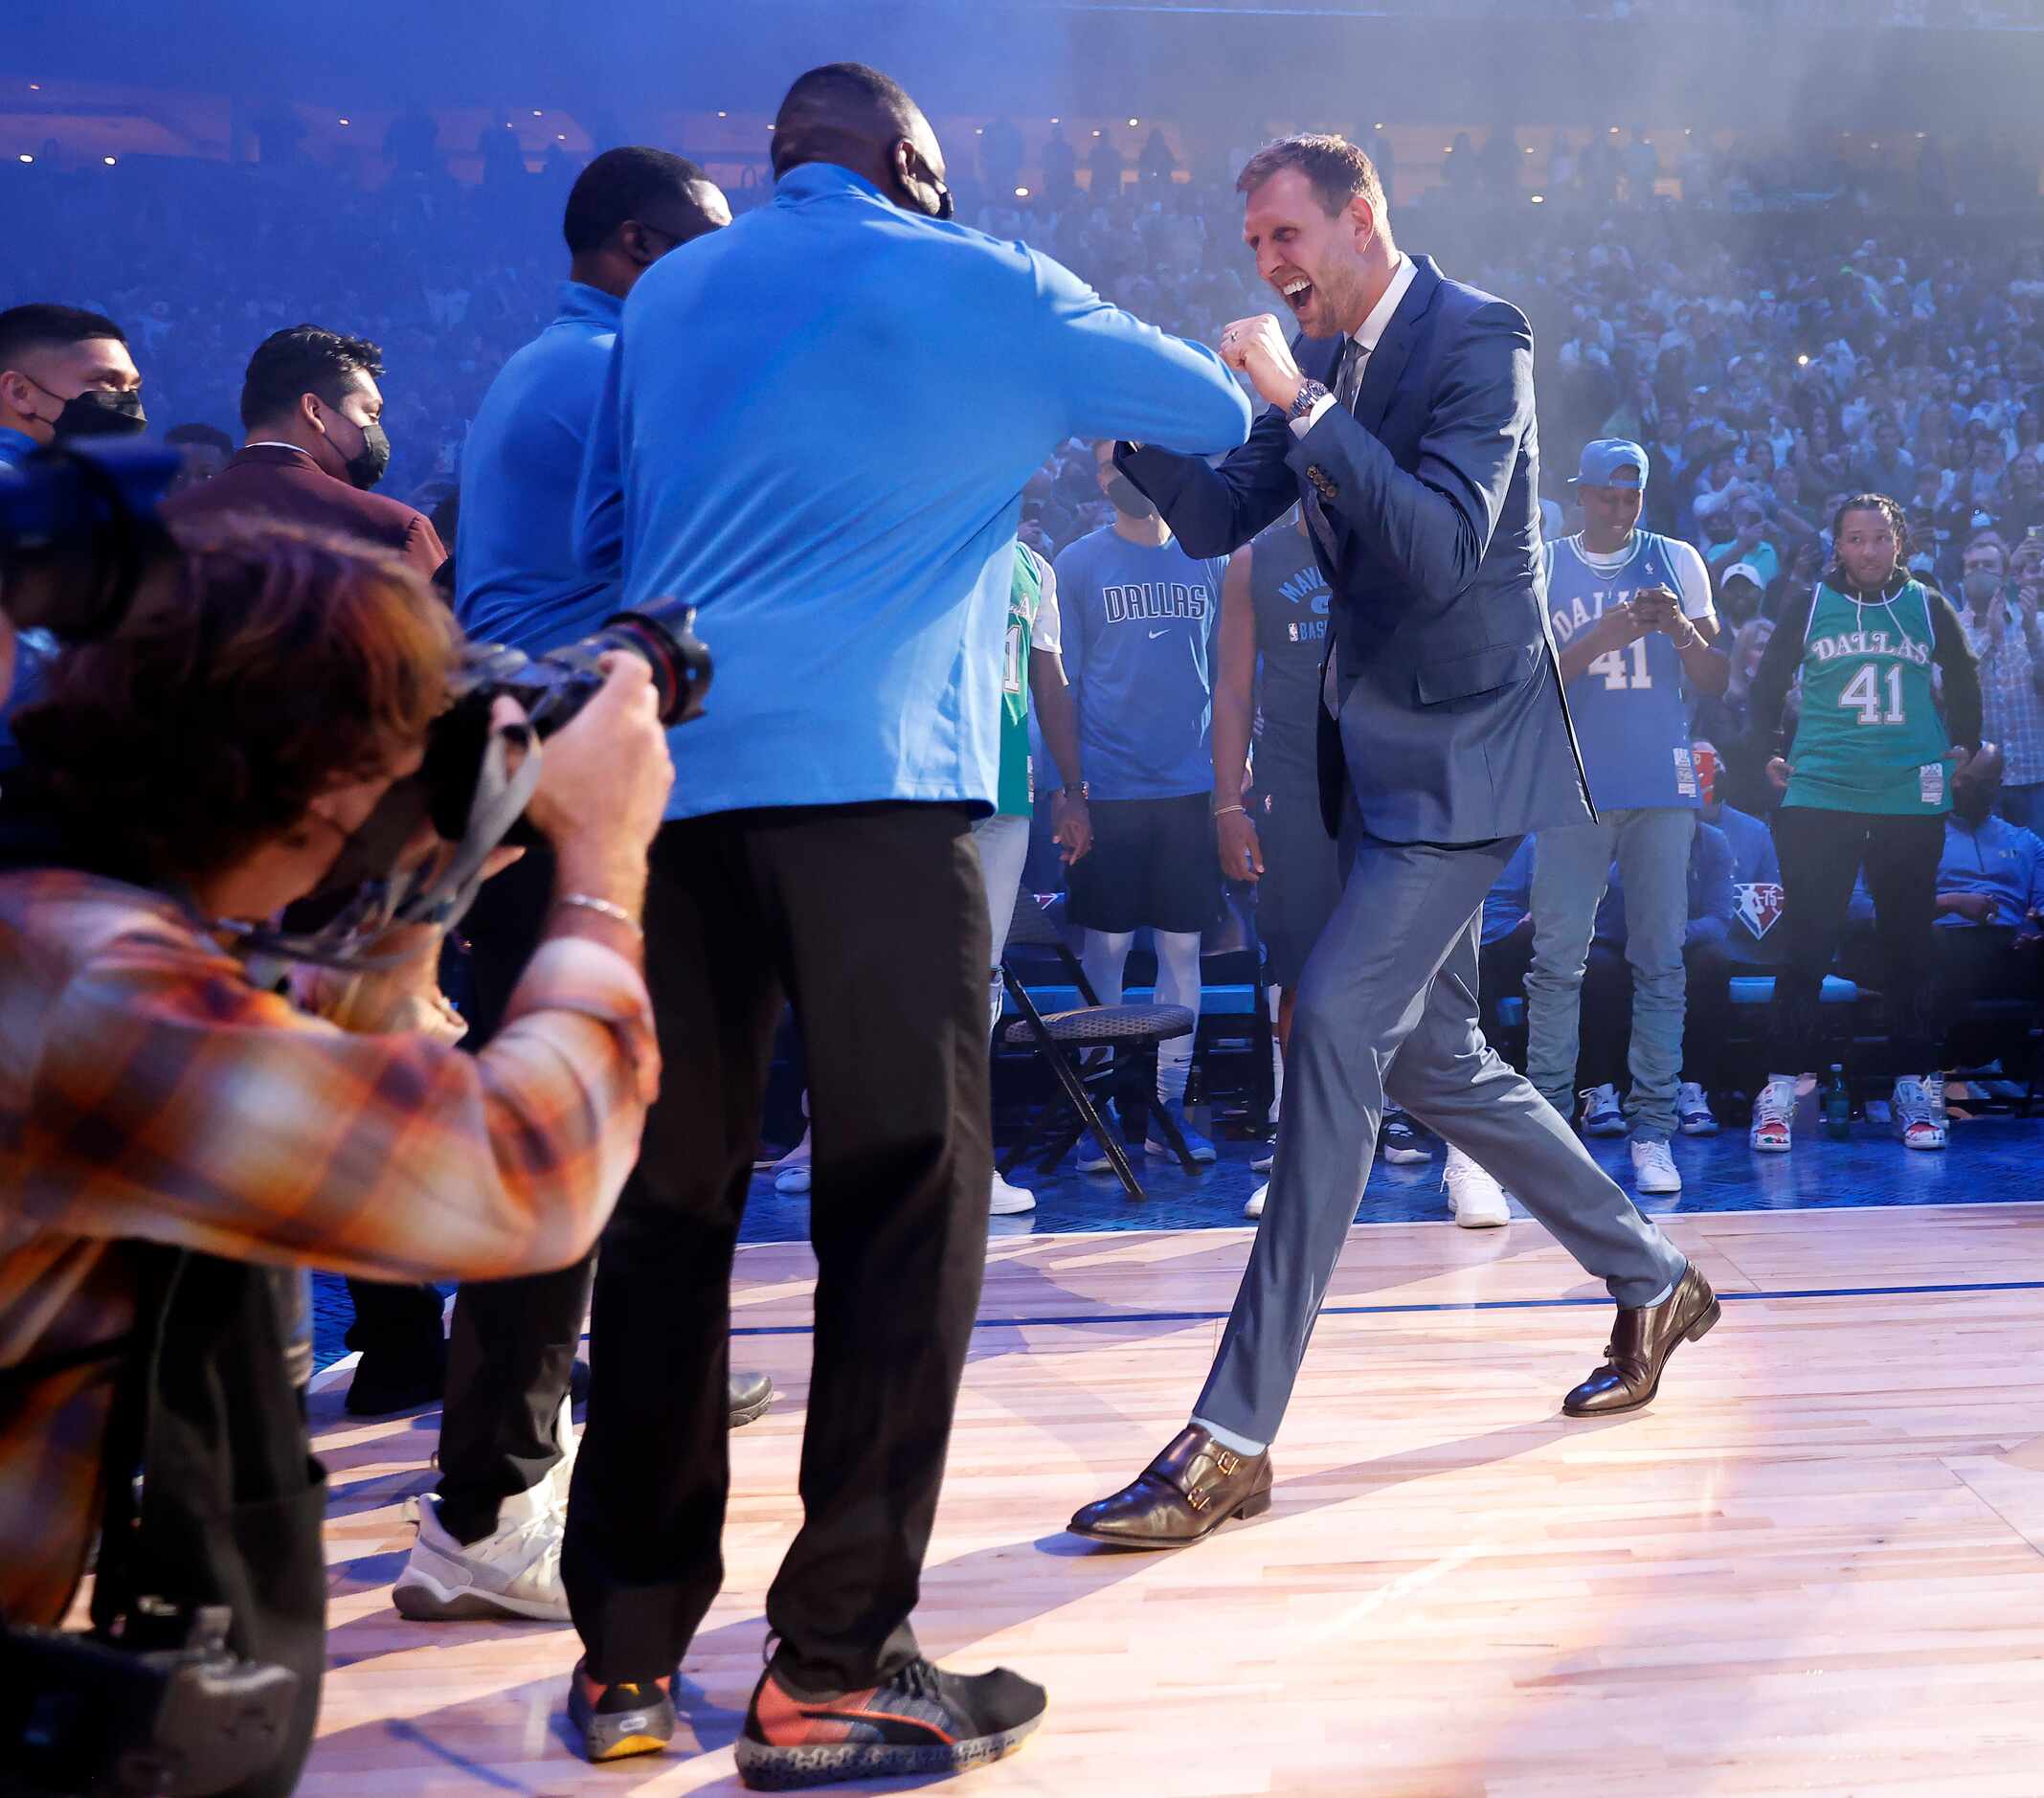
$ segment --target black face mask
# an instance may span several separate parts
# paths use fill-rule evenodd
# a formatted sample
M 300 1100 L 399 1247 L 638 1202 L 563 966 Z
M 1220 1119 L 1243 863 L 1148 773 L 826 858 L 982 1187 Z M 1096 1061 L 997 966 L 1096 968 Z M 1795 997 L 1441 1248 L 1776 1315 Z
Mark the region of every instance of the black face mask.
M 362 448 L 346 461 L 346 474 L 350 484 L 359 490 L 367 491 L 376 486 L 387 471 L 392 458 L 392 444 L 380 422 L 372 421 L 356 427 L 362 436 Z
M 902 177 L 902 186 L 918 211 L 939 221 L 951 221 L 955 214 L 955 202 L 949 187 L 936 177 L 918 151 L 915 159 L 923 165 L 924 171 L 918 179 L 919 185 L 927 188 L 934 198 L 927 200 L 910 186 L 908 177 Z M 915 146 L 911 144 L 908 146 L 913 151 Z
M 1106 495 L 1121 514 L 1134 520 L 1145 520 L 1157 516 L 1157 507 L 1127 476 L 1116 471 L 1106 483 Z
M 57 440 L 101 437 L 124 438 L 141 435 L 146 428 L 146 419 L 140 393 L 87 390 L 65 401 L 52 428 Z

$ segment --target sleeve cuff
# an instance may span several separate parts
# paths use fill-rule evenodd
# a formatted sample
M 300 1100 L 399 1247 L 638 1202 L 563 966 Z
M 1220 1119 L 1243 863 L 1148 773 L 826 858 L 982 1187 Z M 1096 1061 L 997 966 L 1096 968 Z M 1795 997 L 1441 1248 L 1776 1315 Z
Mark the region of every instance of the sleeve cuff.
M 1304 416 L 1290 419 L 1290 426 L 1296 438 L 1304 439 L 1327 410 L 1336 404 L 1333 394 L 1323 394 Z

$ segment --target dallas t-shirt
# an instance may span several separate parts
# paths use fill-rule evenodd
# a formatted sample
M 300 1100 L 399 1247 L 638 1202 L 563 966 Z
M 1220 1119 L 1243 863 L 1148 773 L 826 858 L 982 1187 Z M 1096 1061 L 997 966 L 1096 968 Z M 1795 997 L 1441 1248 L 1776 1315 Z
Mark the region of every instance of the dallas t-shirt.
M 1211 791 L 1213 775 L 1210 746 L 1212 673 L 1224 560 L 1191 558 L 1172 540 L 1156 547 L 1129 542 L 1110 525 L 1067 546 L 1054 564 L 1065 640 L 1065 663 L 1076 702 L 1084 764 L 1089 795 L 1098 800 L 1166 798 Z

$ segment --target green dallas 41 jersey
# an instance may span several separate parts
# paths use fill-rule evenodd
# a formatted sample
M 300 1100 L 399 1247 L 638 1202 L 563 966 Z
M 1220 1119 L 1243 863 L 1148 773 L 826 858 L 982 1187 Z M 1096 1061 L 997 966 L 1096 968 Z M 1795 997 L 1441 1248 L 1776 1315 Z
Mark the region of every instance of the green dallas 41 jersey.
M 1949 737 L 1934 698 L 1934 629 L 1928 593 L 1912 579 L 1885 602 L 1862 604 L 1826 585 L 1818 585 L 1805 640 L 1800 716 L 1790 755 L 1793 771 L 1785 803 L 1789 806 L 1889 815 L 1924 815 L 1943 812 L 1949 806 Z
M 1017 543 L 1002 671 L 998 816 L 1032 816 L 1034 797 L 1029 724 L 1031 655 L 1036 648 L 1051 654 L 1061 653 L 1060 620 L 1054 574 L 1046 561 L 1023 544 Z

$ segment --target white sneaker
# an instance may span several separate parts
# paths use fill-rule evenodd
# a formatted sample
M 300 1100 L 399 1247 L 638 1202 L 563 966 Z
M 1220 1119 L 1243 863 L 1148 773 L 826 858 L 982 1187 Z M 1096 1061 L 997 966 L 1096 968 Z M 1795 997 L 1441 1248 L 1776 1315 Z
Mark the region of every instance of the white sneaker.
M 1640 1194 L 1660 1195 L 1678 1193 L 1682 1185 L 1680 1175 L 1673 1162 L 1668 1139 L 1660 1137 L 1635 1137 L 1629 1145 L 1635 1185 Z
M 1947 1121 L 1944 1098 L 1944 1080 L 1942 1073 L 1935 1072 L 1919 1079 L 1904 1076 L 1896 1082 L 1892 1103 L 1893 1125 L 1906 1149 L 1938 1152 L 1947 1147 Z
M 1269 1184 L 1266 1182 L 1250 1198 L 1245 1205 L 1244 1216 L 1252 1220 L 1259 1219 L 1263 1214 Z
M 1797 1084 L 1795 1076 L 1770 1075 L 1756 1100 L 1749 1134 L 1749 1148 L 1756 1152 L 1787 1153 L 1791 1147 L 1793 1118 L 1797 1100 Z
M 1508 1224 L 1511 1216 L 1505 1193 L 1495 1179 L 1462 1152 L 1449 1144 L 1444 1164 L 1448 1204 L 1459 1226 L 1466 1228 L 1497 1227 Z
M 812 1184 L 812 1169 L 807 1161 L 780 1166 L 773 1177 L 775 1193 L 785 1196 L 797 1196 L 810 1193 Z
M 1010 1184 L 997 1169 L 992 1178 L 990 1216 L 1004 1216 L 1024 1213 L 1034 1209 L 1037 1202 L 1033 1192 Z
M 1580 1095 L 1584 1103 L 1582 1129 L 1584 1135 L 1596 1137 L 1613 1137 L 1626 1135 L 1628 1127 L 1615 1085 L 1607 1084 L 1583 1090 Z
M 1720 1127 L 1710 1106 L 1707 1095 L 1699 1083 L 1684 1082 L 1679 1087 L 1677 1109 L 1681 1133 L 1689 1136 L 1705 1136 L 1718 1135 Z
M 564 1515 L 551 1477 L 533 1489 L 500 1502 L 498 1530 L 473 1543 L 461 1544 L 439 1523 L 437 1501 L 428 1495 L 420 1500 L 416 1541 L 393 1588 L 393 1603 L 400 1615 L 412 1620 L 432 1621 L 508 1616 L 557 1622 L 570 1621 L 570 1610 L 559 1572 Z
M 1269 1174 L 1274 1166 L 1274 1151 L 1253 1160 L 1250 1165 L 1252 1173 Z

